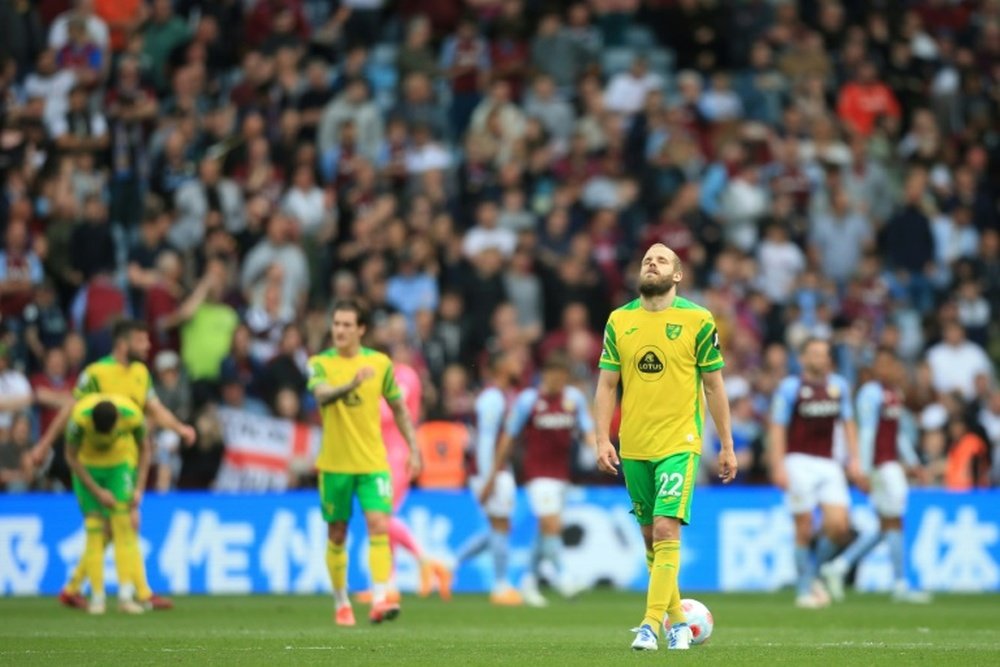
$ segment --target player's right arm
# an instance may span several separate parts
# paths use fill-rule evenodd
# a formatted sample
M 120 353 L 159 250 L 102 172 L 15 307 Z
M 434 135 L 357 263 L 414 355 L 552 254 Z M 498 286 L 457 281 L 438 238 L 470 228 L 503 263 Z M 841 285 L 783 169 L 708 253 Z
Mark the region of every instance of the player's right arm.
M 602 354 L 599 363 L 600 370 L 597 383 L 593 408 L 597 450 L 597 466 L 603 472 L 613 475 L 617 475 L 618 456 L 610 437 L 610 428 L 616 405 L 621 366 L 613 319 L 609 318 L 605 328 Z
M 484 503 L 491 495 L 496 478 L 499 473 L 506 465 L 515 441 L 522 431 L 530 418 L 532 408 L 537 396 L 537 391 L 533 389 L 528 389 L 519 394 L 509 414 L 502 434 L 497 443 L 493 463 L 486 481 L 479 495 L 480 502 Z
M 871 382 L 864 385 L 858 393 L 856 400 L 857 406 L 856 410 L 858 429 L 859 463 L 864 474 L 870 474 L 874 460 L 875 444 L 882 398 L 882 392 L 878 384 Z
M 90 372 L 90 367 L 86 367 L 81 373 L 73 390 L 73 400 L 62 407 L 56 415 L 32 452 L 32 456 L 36 465 L 41 465 L 47 456 L 59 434 L 64 432 L 67 428 L 76 402 L 87 395 L 99 392 L 100 387 L 96 376 Z
M 76 422 L 70 422 L 66 430 L 65 449 L 65 456 L 68 467 L 94 497 L 104 506 L 110 509 L 114 509 L 115 499 L 110 492 L 98 486 L 86 467 L 80 462 L 78 453 L 83 441 L 83 430 Z
M 787 427 L 790 421 L 797 391 L 797 380 L 793 378 L 786 378 L 779 386 L 772 400 L 768 438 L 768 449 L 772 481 L 777 486 L 782 489 L 786 489 L 788 484 L 787 474 L 784 460 L 787 449 Z
M 362 383 L 375 375 L 374 369 L 368 366 L 359 369 L 352 380 L 340 385 L 333 385 L 329 384 L 325 368 L 318 360 L 312 360 L 309 365 L 309 378 L 307 386 L 314 396 L 321 407 L 337 402 L 359 387 Z

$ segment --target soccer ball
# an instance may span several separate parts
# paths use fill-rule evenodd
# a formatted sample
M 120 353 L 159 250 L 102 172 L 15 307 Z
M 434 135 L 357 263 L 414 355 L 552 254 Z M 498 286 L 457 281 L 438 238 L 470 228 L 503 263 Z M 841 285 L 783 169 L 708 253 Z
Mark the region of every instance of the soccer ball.
M 698 601 L 693 599 L 682 599 L 681 604 L 692 632 L 692 640 L 693 644 L 698 645 L 707 642 L 711 635 L 714 627 L 714 620 L 712 614 L 705 605 Z M 663 626 L 665 632 L 669 630 L 670 624 L 669 618 L 665 618 Z

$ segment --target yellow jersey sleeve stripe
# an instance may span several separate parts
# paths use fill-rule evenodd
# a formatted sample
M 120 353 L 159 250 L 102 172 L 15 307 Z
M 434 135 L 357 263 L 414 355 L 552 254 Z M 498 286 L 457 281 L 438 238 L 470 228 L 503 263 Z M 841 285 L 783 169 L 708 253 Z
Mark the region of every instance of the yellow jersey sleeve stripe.
M 620 371 L 621 366 L 619 362 L 614 362 L 603 359 L 598 364 L 599 369 L 603 370 L 612 371 Z

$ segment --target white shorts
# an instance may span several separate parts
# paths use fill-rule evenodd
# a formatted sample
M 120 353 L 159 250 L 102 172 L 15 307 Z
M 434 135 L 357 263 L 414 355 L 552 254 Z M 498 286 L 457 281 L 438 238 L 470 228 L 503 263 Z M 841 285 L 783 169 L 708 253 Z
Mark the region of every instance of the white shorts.
M 527 483 L 526 490 L 529 503 L 532 513 L 537 517 L 556 515 L 561 515 L 565 504 L 566 493 L 569 485 L 566 480 L 551 478 L 536 478 Z
M 516 494 L 516 486 L 513 474 L 507 470 L 498 471 L 494 484 L 492 493 L 483 504 L 483 509 L 487 516 L 493 518 L 509 518 L 513 513 Z M 472 492 L 477 498 L 486 481 L 486 476 L 478 475 L 469 479 L 469 486 Z
M 848 507 L 851 503 L 846 478 L 842 467 L 833 459 L 798 453 L 786 454 L 785 463 L 788 481 L 788 490 L 786 494 L 786 502 L 792 514 L 799 514 L 813 511 L 818 505 L 828 505 Z
M 908 484 L 905 472 L 902 465 L 896 461 L 888 461 L 878 466 L 872 476 L 871 485 L 871 501 L 879 516 L 889 518 L 899 518 L 905 514 L 908 494 Z

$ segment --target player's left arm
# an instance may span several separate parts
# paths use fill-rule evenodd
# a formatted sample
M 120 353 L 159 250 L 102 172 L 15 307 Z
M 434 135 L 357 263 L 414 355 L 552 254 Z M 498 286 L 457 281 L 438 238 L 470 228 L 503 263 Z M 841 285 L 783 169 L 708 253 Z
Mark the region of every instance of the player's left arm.
M 401 434 L 404 438 L 409 448 L 409 458 L 407 464 L 407 472 L 413 480 L 420 474 L 422 463 L 412 419 L 407 408 L 403 394 L 396 382 L 393 367 L 390 362 L 385 371 L 382 383 L 382 395 L 386 400 L 392 412 L 395 423 Z
M 582 391 L 574 387 L 569 387 L 569 393 L 573 400 L 576 408 L 576 415 L 577 427 L 581 435 L 584 444 L 595 453 L 597 449 L 595 425 L 588 406 L 587 401 Z
M 696 372 L 701 374 L 707 406 L 713 419 L 720 442 L 719 463 L 719 478 L 726 484 L 737 478 L 738 462 L 735 453 L 732 433 L 730 408 L 722 373 L 725 364 L 721 350 L 719 335 L 713 318 L 709 316 L 702 323 L 696 336 L 695 343 Z
M 715 425 L 720 442 L 719 465 L 719 478 L 725 483 L 732 482 L 736 477 L 738 469 L 738 462 L 735 453 L 732 433 L 730 408 L 721 369 L 703 373 L 702 376 L 707 406 Z
M 152 455 L 152 446 L 150 437 L 144 425 L 140 423 L 133 431 L 133 435 L 139 454 L 138 458 L 136 482 L 131 504 L 134 507 L 139 505 L 145 492 Z
M 865 487 L 865 476 L 861 470 L 857 423 L 854 417 L 854 408 L 849 384 L 844 378 L 837 376 L 837 381 L 840 385 L 841 417 L 844 429 L 844 433 L 848 456 L 847 469 L 848 478 L 860 486 Z
M 500 471 L 506 466 L 516 441 L 530 417 L 532 408 L 537 396 L 537 391 L 529 388 L 518 395 L 507 419 L 503 432 L 497 442 L 493 463 L 479 494 L 480 503 L 484 503 L 491 496 L 496 478 Z

